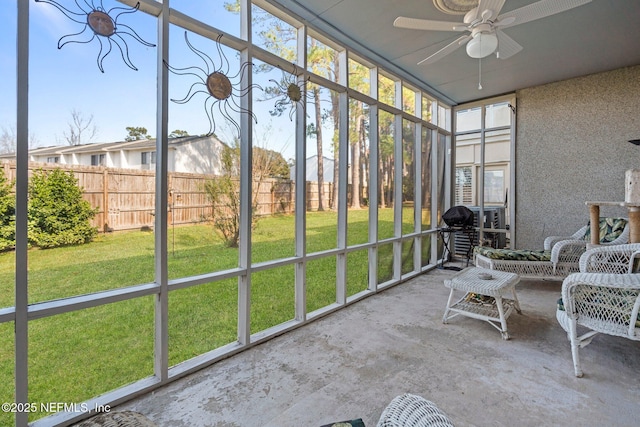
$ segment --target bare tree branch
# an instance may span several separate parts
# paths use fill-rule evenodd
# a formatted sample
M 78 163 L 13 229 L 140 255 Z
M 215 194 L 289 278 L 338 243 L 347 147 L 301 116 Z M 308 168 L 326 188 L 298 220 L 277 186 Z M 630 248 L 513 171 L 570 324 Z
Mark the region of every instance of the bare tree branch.
M 68 131 L 63 132 L 64 137 L 69 145 L 78 145 L 89 142 L 96 136 L 98 131 L 96 126 L 92 125 L 93 119 L 93 115 L 91 115 L 87 118 L 82 113 L 74 109 L 71 111 L 72 123 L 68 123 Z
M 17 148 L 17 137 L 16 132 L 14 127 L 2 127 L 0 133 L 0 154 L 15 153 Z M 37 139 L 34 134 L 30 133 L 28 143 L 30 148 L 37 145 Z

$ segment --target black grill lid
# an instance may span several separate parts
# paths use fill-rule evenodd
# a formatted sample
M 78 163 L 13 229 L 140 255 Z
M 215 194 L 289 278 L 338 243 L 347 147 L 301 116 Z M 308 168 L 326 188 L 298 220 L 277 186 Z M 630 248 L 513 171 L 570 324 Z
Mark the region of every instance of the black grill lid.
M 452 207 L 445 212 L 442 216 L 442 218 L 446 225 L 450 227 L 468 227 L 473 226 L 474 216 L 473 212 L 465 206 L 460 205 Z

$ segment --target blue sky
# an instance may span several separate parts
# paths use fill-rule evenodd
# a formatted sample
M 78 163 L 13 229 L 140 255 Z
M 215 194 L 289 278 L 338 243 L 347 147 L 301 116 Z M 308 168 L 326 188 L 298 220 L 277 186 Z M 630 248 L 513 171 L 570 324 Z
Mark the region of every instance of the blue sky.
M 107 142 L 124 140 L 127 126 L 145 126 L 152 136 L 156 136 L 156 48 L 145 46 L 126 34 L 122 34 L 129 50 L 130 61 L 139 69 L 135 72 L 125 64 L 116 45 L 103 62 L 104 74 L 98 69 L 97 60 L 100 46 L 97 40 L 86 43 L 69 43 L 58 49 L 58 41 L 61 37 L 81 32 L 84 25 L 71 20 L 51 4 L 30 0 L 30 22 L 29 121 L 30 133 L 37 146 L 67 145 L 64 134 L 69 128 L 72 110 L 79 111 L 86 119 L 93 115 L 93 124 L 99 129 L 96 137 L 89 142 Z M 0 33 L 0 128 L 15 129 L 16 81 L 16 28 L 17 0 L 1 0 L 0 5 L 0 16 L 4 17 Z M 293 157 L 293 125 L 287 114 L 275 119 L 268 113 L 276 100 L 254 102 L 254 112 L 259 120 L 256 126 L 257 143 L 261 146 L 282 152 L 286 159 Z M 171 7 L 194 16 L 233 35 L 239 34 L 239 17 L 224 10 L 222 0 L 171 0 Z M 209 131 L 209 121 L 203 105 L 206 96 L 200 94 L 184 105 L 170 103 L 169 131 L 180 128 L 193 135 Z M 174 67 L 203 66 L 202 59 L 187 47 L 184 38 L 184 29 L 172 26 L 170 32 L 170 49 L 169 64 Z M 117 23 L 132 27 L 143 40 L 157 45 L 157 22 L 155 18 L 141 12 L 119 15 Z M 215 42 L 189 32 L 189 42 L 212 58 L 215 67 L 226 67 L 218 56 Z M 182 99 L 197 79 L 193 76 L 170 76 L 170 98 Z M 90 11 L 91 0 L 59 0 L 60 4 L 75 12 Z M 215 117 L 216 133 L 226 139 L 230 139 L 234 132 L 218 112 Z M 268 73 L 256 74 L 255 81 L 263 86 L 271 79 L 281 80 L 282 72 L 276 69 Z M 225 49 L 231 76 L 237 73 L 239 65 L 236 55 L 231 49 Z M 125 6 L 113 0 L 103 0 L 105 10 Z M 74 36 L 70 39 L 89 39 L 83 36 Z M 261 95 L 254 91 L 254 98 L 259 99 Z M 101 0 L 94 0 L 94 4 L 99 5 Z M 127 29 L 120 25 L 120 32 Z

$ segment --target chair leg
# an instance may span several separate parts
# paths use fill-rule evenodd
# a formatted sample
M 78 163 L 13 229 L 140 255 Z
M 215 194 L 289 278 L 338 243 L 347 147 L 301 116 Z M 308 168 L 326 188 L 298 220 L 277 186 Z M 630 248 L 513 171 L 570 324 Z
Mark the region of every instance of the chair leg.
M 575 374 L 576 377 L 582 377 L 583 373 L 580 366 L 579 353 L 580 344 L 579 340 L 577 336 L 577 328 L 575 320 L 570 320 L 569 325 L 569 335 Z
M 513 295 L 513 298 L 515 302 L 515 308 L 518 314 L 522 314 L 522 312 L 520 306 L 519 301 L 517 297 L 515 287 L 514 287 L 512 291 Z
M 500 320 L 501 328 L 501 332 L 502 338 L 503 340 L 507 340 L 510 338 L 508 333 L 506 320 L 503 306 L 503 302 L 501 296 L 496 296 L 495 299 L 496 306 L 498 310 Z
M 448 316 L 453 298 L 454 294 L 454 289 L 451 289 L 450 292 L 445 310 L 442 321 L 443 324 L 446 324 L 448 320 Z

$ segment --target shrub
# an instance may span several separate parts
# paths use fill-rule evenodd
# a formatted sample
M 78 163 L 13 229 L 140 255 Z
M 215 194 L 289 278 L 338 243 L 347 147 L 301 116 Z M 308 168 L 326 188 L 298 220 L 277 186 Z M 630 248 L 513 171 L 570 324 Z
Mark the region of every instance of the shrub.
M 204 184 L 204 189 L 212 205 L 212 216 L 214 227 L 219 233 L 227 246 L 237 248 L 239 244 L 240 222 L 240 197 L 239 170 L 240 150 L 238 146 L 232 147 L 224 145 L 220 154 L 221 156 L 222 174 L 207 180 Z M 252 213 L 252 219 L 256 218 Z
M 35 171 L 29 183 L 28 226 L 28 235 L 29 243 L 42 248 L 46 248 L 87 243 L 97 235 L 97 228 L 91 226 L 90 221 L 97 214 L 97 209 L 92 209 L 88 201 L 82 199 L 82 190 L 78 185 L 78 181 L 71 171 L 67 173 L 60 169 L 55 169 L 48 173 L 41 170 Z
M 212 215 L 215 229 L 217 229 L 225 243 L 229 247 L 238 247 L 239 243 L 240 221 L 240 208 L 239 181 L 228 175 L 224 175 L 207 180 L 203 186 L 212 204 Z
M 12 190 L 14 183 L 9 181 L 6 177 L 3 169 L 0 169 L 0 251 L 4 251 L 15 247 L 15 196 Z

